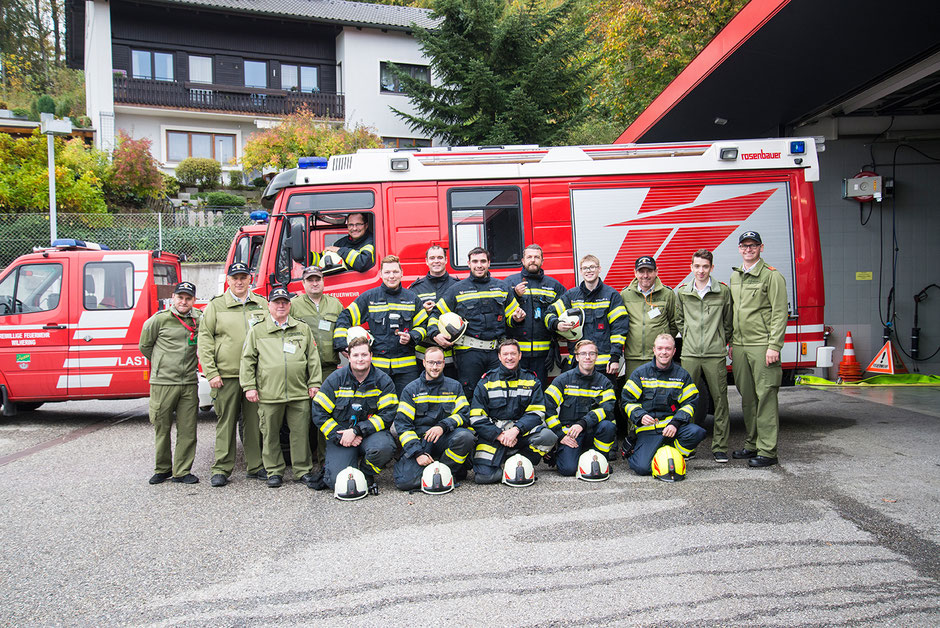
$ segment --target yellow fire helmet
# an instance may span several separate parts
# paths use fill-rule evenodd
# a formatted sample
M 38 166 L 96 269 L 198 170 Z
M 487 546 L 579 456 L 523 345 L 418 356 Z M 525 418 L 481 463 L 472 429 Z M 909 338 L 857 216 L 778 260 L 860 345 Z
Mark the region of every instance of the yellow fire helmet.
M 361 326 L 353 326 L 348 328 L 346 337 L 347 343 L 358 337 L 366 337 L 370 346 L 374 343 L 374 338 L 370 332 Z
M 523 487 L 531 485 L 535 482 L 535 471 L 532 462 L 527 458 L 520 454 L 515 454 L 506 461 L 503 468 L 503 477 L 502 482 L 507 485 L 515 487 Z
M 558 317 L 558 322 L 574 323 L 575 327 L 567 331 L 558 330 L 557 334 L 570 341 L 577 341 L 583 338 L 583 325 L 585 318 L 584 312 L 582 308 L 576 307 L 567 310 Z
M 334 490 L 334 496 L 338 499 L 346 501 L 358 500 L 364 498 L 368 493 L 368 486 L 366 478 L 362 471 L 357 468 L 351 466 L 345 468 L 337 475 Z
M 467 322 L 457 314 L 452 312 L 448 312 L 441 315 L 438 320 L 438 325 L 440 334 L 449 341 L 454 342 L 464 335 L 467 329 Z
M 594 482 L 606 481 L 610 476 L 610 471 L 608 462 L 606 456 L 594 449 L 589 449 L 580 455 L 576 475 L 577 478 L 585 481 Z
M 343 260 L 337 253 L 331 251 L 326 251 L 321 256 L 319 266 L 325 275 L 341 272 L 347 269 Z
M 442 494 L 450 492 L 454 489 L 454 481 L 451 471 L 447 465 L 437 461 L 435 461 L 425 467 L 422 473 L 421 488 L 422 492 L 430 494 Z
M 665 445 L 658 449 L 651 463 L 652 474 L 655 479 L 667 482 L 677 482 L 685 479 L 686 473 L 686 461 L 682 454 L 675 448 L 671 446 Z

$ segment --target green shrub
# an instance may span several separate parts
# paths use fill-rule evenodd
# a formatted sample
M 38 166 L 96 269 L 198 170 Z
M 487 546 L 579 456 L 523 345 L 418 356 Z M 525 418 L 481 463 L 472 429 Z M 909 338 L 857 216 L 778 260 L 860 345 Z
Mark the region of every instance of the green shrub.
M 207 193 L 206 200 L 206 205 L 214 207 L 242 207 L 246 204 L 246 200 L 243 197 L 236 195 L 218 191 Z
M 229 187 L 232 189 L 242 189 L 243 174 L 241 170 L 233 170 L 228 172 L 228 177 Z
M 183 159 L 176 168 L 175 175 L 181 185 L 188 186 L 195 186 L 201 189 L 214 189 L 218 186 L 221 175 L 221 167 L 220 163 L 212 159 L 204 158 L 189 158 Z
M 34 120 L 40 120 L 40 113 L 50 113 L 54 114 L 56 109 L 56 104 L 53 98 L 47 94 L 43 94 L 33 101 L 31 114 Z
M 262 189 L 266 187 L 266 183 L 263 177 L 259 176 L 251 180 L 252 185 L 256 188 Z
M 26 108 L 22 107 L 19 107 L 12 109 L 13 115 L 17 117 L 30 117 L 30 110 Z
M 161 173 L 163 178 L 163 185 L 165 193 L 169 196 L 176 196 L 180 190 L 180 182 L 172 175 Z

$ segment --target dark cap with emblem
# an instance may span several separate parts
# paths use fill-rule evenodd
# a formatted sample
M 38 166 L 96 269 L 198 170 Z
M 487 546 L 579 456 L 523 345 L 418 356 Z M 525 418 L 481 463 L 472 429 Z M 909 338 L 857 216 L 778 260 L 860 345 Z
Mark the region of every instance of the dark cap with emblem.
M 229 276 L 246 275 L 250 274 L 248 267 L 244 262 L 233 262 L 228 268 L 227 275 Z
M 762 244 L 762 240 L 760 234 L 755 231 L 746 231 L 740 235 L 739 240 L 739 244 L 747 240 L 752 240 L 758 244 Z
M 635 265 L 635 270 L 638 270 L 642 268 L 647 268 L 651 269 L 656 270 L 657 266 L 654 258 L 650 256 L 641 256 L 636 260 Z
M 317 266 L 309 266 L 304 269 L 302 275 L 302 279 L 306 279 L 312 276 L 316 276 L 322 279 L 324 275 L 322 269 Z
M 194 297 L 196 296 L 196 289 L 194 284 L 190 282 L 180 282 L 174 290 L 174 294 L 188 294 Z
M 285 287 L 278 286 L 271 291 L 269 295 L 269 301 L 273 302 L 280 299 L 291 301 L 291 295 Z

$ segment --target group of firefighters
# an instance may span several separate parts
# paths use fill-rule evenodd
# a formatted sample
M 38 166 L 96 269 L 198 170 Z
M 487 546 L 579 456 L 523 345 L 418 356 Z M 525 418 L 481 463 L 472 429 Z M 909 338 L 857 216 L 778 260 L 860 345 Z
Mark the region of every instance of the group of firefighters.
M 211 486 L 225 486 L 234 468 L 239 422 L 248 476 L 280 487 L 286 471 L 281 432 L 287 427 L 293 479 L 314 489 L 335 488 L 336 497 L 351 498 L 378 492 L 374 477 L 395 458 L 393 480 L 400 490 L 426 489 L 431 477 L 448 488 L 472 472 L 475 483 L 529 484 L 534 478 L 534 467 L 543 460 L 563 475 L 602 480 L 609 472 L 608 462 L 622 455 L 636 474 L 674 475 L 707 434 L 695 421 L 708 410 L 699 404 L 699 387 L 707 386 L 715 406 L 712 454 L 717 464 L 730 461 L 726 361 L 730 355 L 735 383 L 741 393 L 746 439 L 730 457 L 747 460 L 752 468 L 777 464 L 778 392 L 787 315 L 787 295 L 783 275 L 760 258 L 764 247 L 760 234 L 748 230 L 738 236 L 742 264 L 734 268 L 728 286 L 713 277 L 713 253 L 702 248 L 691 254 L 692 281 L 670 290 L 658 279 L 656 259 L 645 255 L 635 261 L 635 278 L 620 292 L 602 282 L 600 260 L 588 254 L 578 262 L 582 281 L 570 290 L 542 271 L 542 248 L 532 243 L 522 251 L 522 271 L 503 280 L 490 276 L 490 254 L 479 246 L 468 253 L 469 276 L 461 281 L 447 273 L 445 249 L 431 245 L 426 254 L 428 273 L 405 289 L 400 259 L 390 254 L 379 261 L 382 284 L 359 295 L 347 308 L 324 290 L 324 264 L 317 263 L 302 270 L 303 293 L 294 295 L 276 286 L 265 299 L 251 291 L 249 269 L 238 261 L 227 268 L 229 289 L 209 301 L 202 313 L 194 307 L 195 285 L 184 281 L 175 288 L 171 306 L 146 321 L 139 348 L 151 363 L 150 419 L 155 428 L 156 464 L 150 483 L 199 481 L 191 471 L 196 449 L 197 359 L 209 383 L 218 420 Z M 349 235 L 334 247 L 347 267 L 362 271 L 374 265 L 374 244 L 364 215 L 347 216 Z M 177 426 L 176 455 L 171 454 L 170 427 L 175 415 Z M 658 452 L 677 451 L 667 473 Z M 676 335 L 682 338 L 681 366 L 676 360 Z M 557 364 L 562 373 L 550 381 L 549 372 Z M 567 359 L 562 359 L 558 344 L 567 344 Z M 349 364 L 340 369 L 340 354 Z

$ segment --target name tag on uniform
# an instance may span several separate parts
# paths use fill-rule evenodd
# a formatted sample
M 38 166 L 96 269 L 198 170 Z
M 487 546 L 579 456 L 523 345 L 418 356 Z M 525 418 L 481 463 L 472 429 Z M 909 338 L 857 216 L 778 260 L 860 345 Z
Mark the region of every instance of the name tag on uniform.
M 288 342 L 285 342 L 283 346 L 283 350 L 285 353 L 294 354 L 296 351 L 296 346 Z
M 648 313 L 649 319 L 653 319 L 660 315 L 661 311 L 658 307 L 653 307 Z
M 332 323 L 325 319 L 320 319 L 318 326 L 319 330 L 330 331 L 332 327 Z

